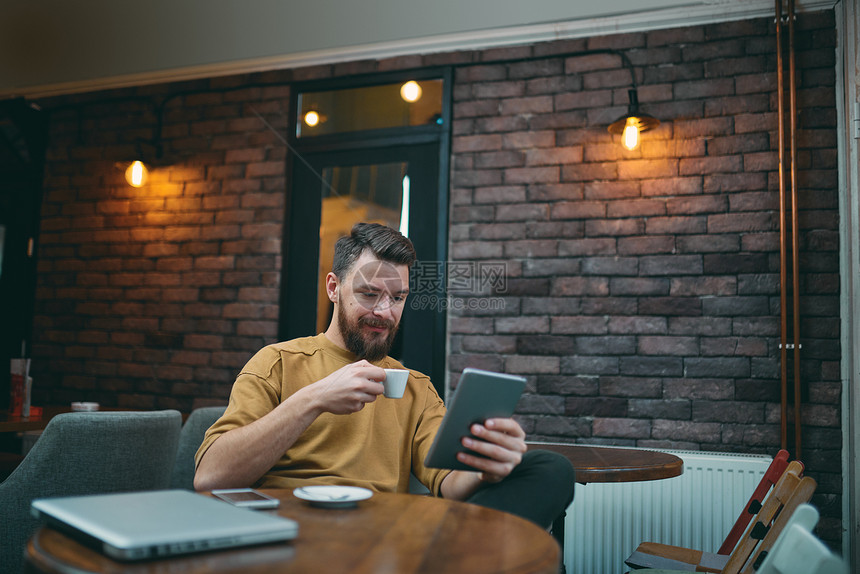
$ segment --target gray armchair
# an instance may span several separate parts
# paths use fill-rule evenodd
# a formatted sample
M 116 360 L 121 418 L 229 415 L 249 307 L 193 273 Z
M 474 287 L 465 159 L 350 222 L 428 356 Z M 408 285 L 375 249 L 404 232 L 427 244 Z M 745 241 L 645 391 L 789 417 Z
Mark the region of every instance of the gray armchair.
M 22 571 L 26 542 L 40 523 L 30 515 L 30 503 L 34 498 L 169 488 L 181 425 L 181 415 L 176 409 L 150 412 L 124 411 L 67 413 L 56 416 L 49 422 L 41 436 L 21 463 L 0 486 L 0 506 L 2 513 L 0 524 L 0 572 L 14 574 Z
M 195 464 L 194 457 L 203 440 L 206 431 L 226 411 L 226 406 L 211 406 L 195 409 L 190 413 L 181 430 L 176 460 L 172 474 L 171 487 L 193 490 L 193 480 L 195 472 Z

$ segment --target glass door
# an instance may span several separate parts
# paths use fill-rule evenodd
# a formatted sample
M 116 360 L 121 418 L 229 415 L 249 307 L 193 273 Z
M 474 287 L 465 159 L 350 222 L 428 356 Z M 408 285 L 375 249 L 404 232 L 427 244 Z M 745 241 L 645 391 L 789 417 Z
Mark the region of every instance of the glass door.
M 323 167 L 320 180 L 322 201 L 320 225 L 319 271 L 317 277 L 317 332 L 325 331 L 329 323 L 333 306 L 325 294 L 324 281 L 326 274 L 332 270 L 334 245 L 339 238 L 349 234 L 353 225 L 358 222 L 379 223 L 399 230 L 408 237 L 410 190 L 410 181 L 407 162 L 396 161 L 387 163 L 375 163 L 360 165 L 332 165 Z
M 444 209 L 439 192 L 439 144 L 430 143 L 354 150 L 310 153 L 293 162 L 289 220 L 280 325 L 283 339 L 317 334 L 327 329 L 333 308 L 324 291 L 324 277 L 331 269 L 334 243 L 358 222 L 377 222 L 396 228 L 413 241 L 422 269 L 444 260 L 445 233 L 440 233 L 440 209 Z M 408 367 L 429 374 L 440 392 L 444 384 L 445 310 L 415 304 L 418 296 L 428 293 L 416 293 L 413 282 L 412 295 L 406 305 L 392 355 Z M 441 300 L 442 294 L 435 291 L 431 294 Z

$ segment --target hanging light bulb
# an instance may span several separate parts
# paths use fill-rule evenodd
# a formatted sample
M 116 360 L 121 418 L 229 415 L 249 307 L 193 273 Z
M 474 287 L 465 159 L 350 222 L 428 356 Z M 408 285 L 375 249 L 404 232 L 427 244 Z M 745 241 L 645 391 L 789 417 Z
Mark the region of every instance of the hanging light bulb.
M 638 147 L 640 142 L 640 134 L 638 125 L 635 119 L 631 117 L 627 119 L 622 136 L 622 145 L 627 149 L 632 151 Z
M 310 110 L 304 114 L 304 120 L 305 124 L 311 127 L 318 125 L 321 119 L 320 115 L 316 110 Z
M 411 103 L 416 101 L 422 97 L 422 89 L 418 83 L 414 81 L 408 81 L 401 86 L 400 93 L 403 100 Z
M 136 160 L 129 165 L 125 172 L 126 181 L 133 187 L 141 187 L 147 183 L 149 175 L 149 171 L 145 164 L 139 160 Z
M 628 91 L 629 99 L 628 113 L 623 116 L 611 124 L 608 128 L 609 133 L 619 134 L 622 136 L 621 140 L 622 146 L 629 150 L 633 150 L 638 147 L 641 139 L 640 133 L 657 127 L 660 123 L 658 119 L 639 111 L 638 96 L 635 88 Z

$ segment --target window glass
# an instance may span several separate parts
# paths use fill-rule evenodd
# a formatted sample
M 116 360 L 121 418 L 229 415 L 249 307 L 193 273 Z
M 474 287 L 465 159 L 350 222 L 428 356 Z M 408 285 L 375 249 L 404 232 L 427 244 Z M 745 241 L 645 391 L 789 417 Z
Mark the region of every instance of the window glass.
M 348 236 L 353 225 L 359 222 L 381 223 L 399 230 L 408 237 L 409 189 L 408 162 L 392 162 L 363 165 L 340 165 L 324 167 L 322 171 L 322 210 L 321 214 L 318 286 L 317 332 L 324 332 L 331 319 L 331 304 L 325 292 L 325 276 L 332 270 L 334 245 L 340 237 Z
M 443 79 L 432 79 L 325 91 L 305 92 L 298 94 L 298 118 L 296 130 L 297 138 L 365 130 L 441 124 Z

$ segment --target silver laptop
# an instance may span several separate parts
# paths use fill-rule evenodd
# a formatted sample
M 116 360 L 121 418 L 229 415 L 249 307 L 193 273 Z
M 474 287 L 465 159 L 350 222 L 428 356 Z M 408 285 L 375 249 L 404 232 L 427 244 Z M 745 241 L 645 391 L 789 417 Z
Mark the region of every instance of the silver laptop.
M 31 513 L 37 518 L 44 519 L 48 525 L 67 534 L 115 559 L 126 561 L 165 557 L 202 551 L 289 540 L 298 536 L 298 525 L 295 521 L 269 513 L 236 507 L 222 501 L 186 490 L 163 490 L 138 492 L 36 499 L 32 502 Z

